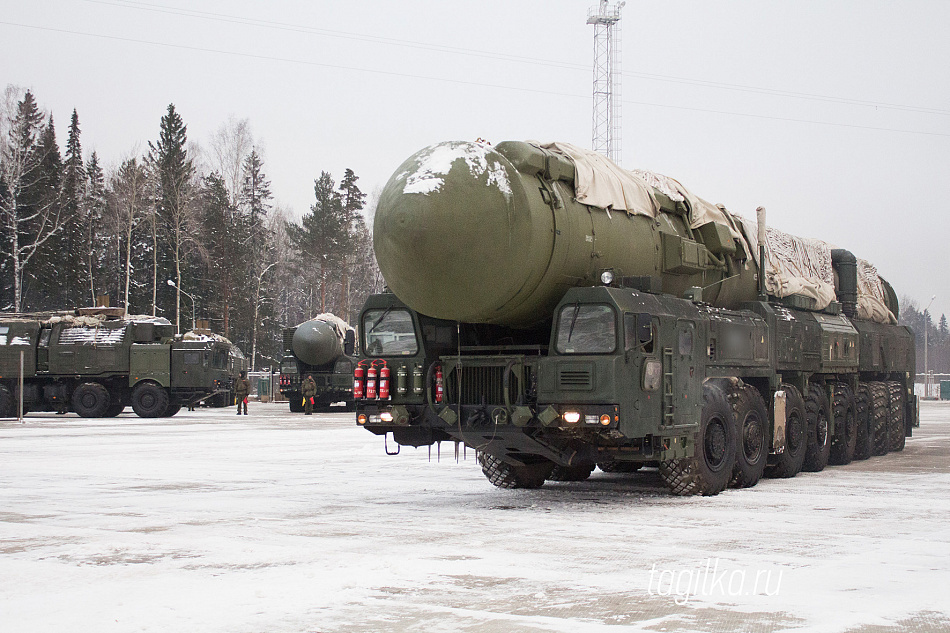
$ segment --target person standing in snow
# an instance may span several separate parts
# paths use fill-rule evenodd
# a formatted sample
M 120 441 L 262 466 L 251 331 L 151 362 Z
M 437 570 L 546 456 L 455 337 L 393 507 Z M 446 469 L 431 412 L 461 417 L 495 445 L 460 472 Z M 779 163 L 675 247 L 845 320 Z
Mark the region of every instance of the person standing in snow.
M 308 374 L 302 385 L 301 391 L 304 401 L 305 415 L 312 415 L 313 406 L 313 402 L 317 392 L 317 387 L 312 375 Z
M 247 378 L 247 372 L 242 370 L 240 378 L 236 382 L 234 386 L 234 390 L 237 407 L 237 415 L 241 415 L 243 405 L 243 414 L 247 416 L 247 398 L 250 391 L 250 384 Z

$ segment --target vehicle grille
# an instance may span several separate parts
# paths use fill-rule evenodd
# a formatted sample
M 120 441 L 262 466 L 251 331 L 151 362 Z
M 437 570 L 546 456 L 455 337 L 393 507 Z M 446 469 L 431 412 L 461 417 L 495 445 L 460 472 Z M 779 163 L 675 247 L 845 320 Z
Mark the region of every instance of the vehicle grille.
M 558 374 L 558 385 L 560 389 L 575 390 L 589 390 L 592 386 L 592 377 L 590 369 L 566 369 L 560 368 Z
M 459 378 L 459 369 L 455 370 L 445 378 L 445 390 L 448 403 L 468 405 L 498 405 L 504 403 L 503 381 L 504 367 L 498 366 L 462 366 L 461 371 L 461 382 Z M 517 397 L 519 386 L 516 377 L 513 373 L 510 377 L 510 396 L 514 401 Z
M 283 347 L 284 351 L 288 352 L 292 352 L 292 344 L 293 336 L 296 330 L 296 327 L 289 328 L 283 328 Z

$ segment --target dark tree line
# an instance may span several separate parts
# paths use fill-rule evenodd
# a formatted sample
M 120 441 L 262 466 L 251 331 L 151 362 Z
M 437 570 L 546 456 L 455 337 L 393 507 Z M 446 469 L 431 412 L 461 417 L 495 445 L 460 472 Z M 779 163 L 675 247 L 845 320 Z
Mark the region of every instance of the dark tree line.
M 382 288 L 365 219 L 366 199 L 354 172 L 348 168 L 338 184 L 327 171 L 314 180 L 314 202 L 298 223 L 289 219 L 287 209 L 275 203 L 260 144 L 253 139 L 247 121 L 229 121 L 212 137 L 207 150 L 189 141 L 185 122 L 172 104 L 160 121 L 157 135 L 144 154 L 126 157 L 105 170 L 95 152 L 83 157 L 79 113 L 72 111 L 64 151 L 59 150 L 53 116 L 42 110 L 31 92 L 8 86 L 0 104 L 0 310 L 21 312 L 57 310 L 96 304 L 107 295 L 111 305 L 125 307 L 129 313 L 164 316 L 185 331 L 192 328 L 192 314 L 238 344 L 256 367 L 276 365 L 282 350 L 281 329 L 328 311 L 348 320 L 367 295 Z
M 924 373 L 925 367 L 925 344 L 927 349 L 926 357 L 927 369 L 938 374 L 950 374 L 950 332 L 946 315 L 941 314 L 935 325 L 933 321 L 933 315 L 926 309 L 921 313 L 918 302 L 904 295 L 900 301 L 900 313 L 899 324 L 908 326 L 915 333 L 916 353 L 916 370 L 919 375 Z

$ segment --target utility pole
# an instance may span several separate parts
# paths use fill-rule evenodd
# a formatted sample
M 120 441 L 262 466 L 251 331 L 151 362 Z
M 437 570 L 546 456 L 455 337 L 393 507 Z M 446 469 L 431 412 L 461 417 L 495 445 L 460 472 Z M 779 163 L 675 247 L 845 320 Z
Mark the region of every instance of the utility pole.
M 936 296 L 934 294 L 923 312 L 924 320 L 924 382 L 925 388 L 924 397 L 929 397 L 929 395 L 931 380 L 929 372 L 929 361 L 928 357 L 929 351 L 929 343 L 928 338 L 930 323 L 929 307 L 933 304 Z
M 609 7 L 608 0 L 600 0 L 599 5 L 591 8 L 588 13 L 587 24 L 594 25 L 593 110 L 593 118 L 592 149 L 619 164 L 621 160 L 621 52 L 620 11 L 625 4 L 624 0 Z

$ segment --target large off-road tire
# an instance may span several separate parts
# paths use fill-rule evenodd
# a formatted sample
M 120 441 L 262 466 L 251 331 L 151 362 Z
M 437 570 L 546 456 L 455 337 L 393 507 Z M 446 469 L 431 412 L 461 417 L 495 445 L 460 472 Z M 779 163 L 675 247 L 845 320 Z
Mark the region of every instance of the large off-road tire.
M 556 465 L 547 477 L 548 481 L 583 481 L 589 478 L 594 468 L 594 463 L 583 464 L 572 466 L 564 466 Z
M 799 391 L 794 385 L 783 384 L 779 387 L 786 394 L 785 403 L 786 418 L 785 431 L 785 446 L 782 452 L 771 456 L 770 460 L 771 464 L 766 470 L 765 475 L 772 478 L 791 478 L 801 471 L 804 462 L 807 443 L 807 422 L 804 401 Z
M 111 397 L 107 388 L 101 384 L 96 382 L 81 383 L 74 391 L 71 400 L 72 408 L 80 417 L 91 418 L 98 418 L 105 417 L 111 406 Z
M 169 404 L 169 395 L 167 391 L 156 383 L 141 383 L 134 388 L 132 393 L 131 402 L 133 410 L 139 417 L 148 418 L 155 418 L 164 416 Z
M 597 467 L 602 471 L 606 473 L 633 473 L 638 471 L 644 464 L 637 462 L 633 462 L 617 460 L 606 460 L 597 463 Z
M 847 465 L 853 460 L 856 448 L 857 436 L 856 408 L 855 399 L 849 386 L 843 383 L 834 383 L 832 408 L 834 420 L 834 433 L 832 441 L 829 463 L 833 465 Z
M 831 441 L 829 418 L 829 404 L 823 386 L 816 384 L 811 384 L 805 399 L 806 415 L 808 426 L 805 460 L 802 467 L 802 472 L 820 472 L 827 466 L 830 455 Z
M 870 382 L 869 386 L 871 397 L 870 411 L 869 415 L 873 449 L 872 454 L 876 456 L 886 455 L 889 450 L 889 444 L 888 423 L 890 410 L 889 405 L 889 394 L 884 382 Z
M 751 385 L 743 385 L 729 394 L 737 431 L 736 460 L 730 485 L 737 488 L 747 488 L 755 485 L 762 476 L 767 465 L 768 455 L 768 411 L 760 392 Z
M 736 456 L 736 424 L 725 393 L 720 386 L 707 382 L 703 385 L 703 406 L 698 437 L 692 457 L 668 460 L 659 462 L 659 472 L 672 494 L 681 496 L 699 494 L 707 496 L 716 495 L 727 487 L 732 477 Z
M 873 446 L 870 422 L 871 394 L 868 384 L 863 383 L 859 383 L 855 398 L 856 440 L 854 460 L 863 460 L 867 459 L 871 456 Z
M 486 478 L 494 485 L 501 488 L 537 488 L 542 486 L 556 464 L 548 460 L 542 460 L 536 463 L 518 466 L 510 464 L 484 452 L 478 452 L 478 461 Z
M 898 452 L 904 449 L 906 440 L 905 431 L 905 404 L 903 394 L 903 388 L 900 382 L 894 381 L 890 381 L 886 383 L 889 396 L 889 418 L 888 422 L 889 448 L 890 452 Z
M 17 416 L 17 403 L 11 391 L 6 387 L 0 384 L 0 418 L 12 418 Z
M 116 417 L 124 411 L 125 407 L 124 403 L 120 402 L 112 402 L 109 408 L 106 412 L 105 417 Z

